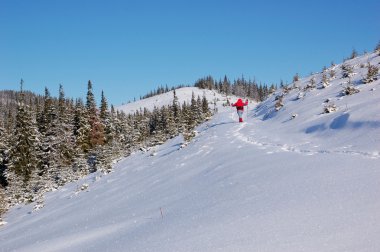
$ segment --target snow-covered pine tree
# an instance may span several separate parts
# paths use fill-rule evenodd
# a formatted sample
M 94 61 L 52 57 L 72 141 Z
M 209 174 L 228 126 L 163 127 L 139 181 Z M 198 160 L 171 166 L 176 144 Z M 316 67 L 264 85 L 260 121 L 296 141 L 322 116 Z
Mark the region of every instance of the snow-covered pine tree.
M 202 106 L 202 112 L 204 116 L 204 117 L 207 121 L 211 115 L 211 112 L 208 105 L 208 101 L 204 92 L 202 99 L 202 103 L 201 108 Z
M 8 205 L 6 201 L 5 189 L 4 188 L 1 184 L 0 186 L 0 226 L 2 223 L 2 218 L 3 214 L 7 211 L 8 207 Z
M 67 100 L 65 98 L 64 90 L 61 84 L 59 88 L 58 109 L 57 107 L 58 113 L 57 124 L 59 125 L 57 131 L 57 138 L 60 140 L 58 144 L 57 149 L 59 156 L 58 168 L 60 171 L 60 178 L 59 185 L 62 185 L 67 182 L 72 181 L 77 177 L 74 173 L 72 166 L 72 161 L 75 155 L 75 149 L 74 120 L 75 111 L 73 101 Z
M 86 99 L 86 107 L 88 116 L 88 120 L 90 127 L 89 142 L 91 150 L 92 149 L 99 145 L 103 145 L 105 141 L 104 131 L 104 127 L 100 121 L 97 111 L 97 108 L 94 95 L 93 93 L 92 84 L 90 80 L 88 82 L 88 87 Z
M 73 168 L 74 172 L 81 176 L 88 175 L 89 169 L 87 162 L 87 153 L 89 152 L 90 148 L 89 140 L 90 128 L 85 107 L 81 99 L 77 99 L 75 103 L 74 118 L 74 125 L 75 147 L 74 155 Z
M 202 117 L 201 119 L 200 116 L 197 100 L 196 101 L 194 92 L 192 92 L 192 96 L 190 106 L 190 112 L 189 110 L 191 121 L 192 121 L 191 124 L 193 125 L 189 125 L 192 129 L 200 122 L 202 121 Z
M 181 110 L 177 95 L 175 90 L 173 90 L 173 97 L 172 108 L 174 119 L 175 127 L 178 129 L 180 127 L 180 123 L 181 119 L 180 120 L 181 113 L 180 108 Z
M 9 158 L 9 144 L 8 139 L 9 137 L 5 129 L 1 126 L 0 127 L 0 186 L 6 187 L 7 183 L 5 175 L 5 171 L 6 171 Z
M 197 96 L 196 105 L 196 109 L 195 114 L 196 112 L 196 116 L 198 119 L 197 124 L 198 124 L 204 121 L 205 119 L 205 117 L 202 112 L 202 101 L 199 95 Z
M 44 177 L 45 182 L 49 189 L 57 188 L 59 183 L 60 173 L 59 147 L 61 139 L 58 138 L 58 130 L 60 126 L 58 123 L 58 112 L 53 103 L 49 90 L 45 88 L 44 102 L 43 109 L 41 113 L 41 120 L 39 125 L 41 136 L 41 154 L 40 158 L 41 164 L 39 175 Z
M 166 137 L 171 138 L 172 138 L 178 135 L 179 131 L 178 127 L 175 121 L 174 111 L 172 106 L 167 106 L 167 129 L 166 131 L 168 136 Z
M 192 112 L 191 105 L 187 105 L 185 101 L 184 102 L 182 106 L 182 114 L 181 119 L 182 119 L 181 123 L 182 133 L 185 141 L 188 142 L 194 137 L 194 132 L 193 130 L 195 126 L 195 122 L 193 113 Z
M 100 114 L 100 119 L 104 129 L 105 141 L 106 144 L 111 144 L 113 140 L 114 135 L 112 122 L 111 117 L 111 115 L 108 109 L 108 103 L 103 90 L 102 91 L 101 95 Z
M 77 147 L 83 151 L 81 152 L 87 153 L 90 149 L 90 141 L 89 143 L 91 126 L 89 123 L 89 121 L 86 110 L 81 99 L 77 99 L 76 102 L 75 106 L 74 125 L 74 134 L 76 139 L 76 143 Z
M 27 105 L 25 105 L 24 96 L 22 88 L 23 80 L 21 83 L 21 90 L 18 102 L 15 126 L 13 133 L 10 139 L 9 165 L 6 171 L 6 176 L 8 183 L 7 190 L 11 198 L 12 204 L 16 203 L 29 202 L 33 200 L 33 192 L 31 192 L 31 185 L 35 184 L 35 181 L 32 181 L 31 178 L 37 178 L 36 174 L 40 165 L 39 154 L 40 147 L 39 136 L 38 138 L 39 133 L 36 126 L 36 122 Z

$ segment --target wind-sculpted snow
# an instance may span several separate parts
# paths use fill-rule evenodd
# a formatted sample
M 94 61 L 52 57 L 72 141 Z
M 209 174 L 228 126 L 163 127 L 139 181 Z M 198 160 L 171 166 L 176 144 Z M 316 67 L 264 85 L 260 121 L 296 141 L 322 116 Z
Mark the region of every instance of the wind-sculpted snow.
M 176 251 L 380 251 L 380 179 L 379 116 L 378 109 L 380 82 L 357 86 L 361 91 L 351 96 L 339 96 L 341 80 L 336 79 L 328 88 L 311 90 L 303 99 L 294 101 L 295 91 L 284 97 L 284 107 L 276 112 L 272 111 L 275 97 L 271 97 L 259 107 L 249 106 L 249 113 L 244 115 L 244 123 L 238 123 L 235 108 L 219 106 L 219 111 L 213 119 L 198 127 L 198 135 L 185 147 L 181 149 L 182 137 L 177 137 L 146 152 L 137 152 L 114 165 L 114 172 L 108 175 L 93 174 L 85 179 L 65 186 L 47 195 L 44 208 L 34 212 L 32 205 L 15 207 L 5 217 L 6 225 L 0 227 L 0 251 Z M 326 98 L 331 98 L 340 107 L 335 113 L 321 114 Z M 357 64 L 366 60 L 360 58 L 351 62 Z M 357 77 L 363 70 L 355 68 Z M 274 114 L 271 118 L 264 118 L 267 113 Z

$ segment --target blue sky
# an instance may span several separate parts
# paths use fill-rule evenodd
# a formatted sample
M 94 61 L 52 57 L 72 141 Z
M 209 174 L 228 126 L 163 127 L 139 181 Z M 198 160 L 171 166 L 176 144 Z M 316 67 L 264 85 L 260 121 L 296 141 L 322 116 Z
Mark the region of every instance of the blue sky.
M 110 103 L 117 105 L 144 94 L 160 85 L 193 84 L 198 78 L 208 75 L 221 79 L 225 74 L 231 79 L 242 76 L 267 83 L 279 83 L 281 79 L 290 82 L 295 73 L 305 76 L 314 71 L 320 71 L 324 65 L 330 65 L 331 61 L 338 63 L 349 56 L 354 47 L 360 54 L 365 50 L 372 51 L 380 39 L 380 25 L 379 18 L 380 0 L 348 1 L 269 1 L 245 1 L 241 0 L 219 1 L 167 1 L 63 0 L 0 0 L 0 89 L 19 89 L 20 78 L 24 78 L 24 88 L 42 94 L 46 85 L 53 95 L 57 95 L 59 83 L 63 85 L 66 95 L 72 97 L 85 97 L 88 80 L 92 80 L 98 102 L 103 89 Z

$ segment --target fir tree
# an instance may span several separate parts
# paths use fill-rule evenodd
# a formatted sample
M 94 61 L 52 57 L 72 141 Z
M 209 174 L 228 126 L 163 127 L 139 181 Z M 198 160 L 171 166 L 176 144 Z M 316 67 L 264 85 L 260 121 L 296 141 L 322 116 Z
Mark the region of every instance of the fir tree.
M 94 149 L 95 147 L 99 145 L 103 145 L 105 141 L 104 130 L 104 128 L 100 121 L 99 117 L 98 117 L 95 99 L 93 94 L 92 85 L 91 81 L 88 81 L 88 86 L 86 102 L 86 107 L 88 116 L 88 120 L 90 127 L 89 141 L 90 149 Z
M 203 94 L 202 101 L 202 113 L 204 114 L 205 118 L 211 117 L 210 116 L 211 114 L 209 109 L 208 102 L 208 101 L 205 94 Z
M 0 187 L 0 224 L 2 221 L 2 216 L 6 211 L 8 209 L 8 205 L 6 201 L 5 189 L 4 188 L 1 184 Z
M 7 184 L 7 183 L 5 175 L 5 171 L 6 171 L 9 158 L 9 146 L 8 137 L 9 137 L 6 131 L 3 127 L 0 126 L 0 186 L 4 186 L 4 188 Z
M 9 161 L 9 167 L 6 172 L 6 177 L 9 184 L 7 188 L 13 198 L 17 202 L 23 202 L 26 200 L 31 200 L 31 195 L 30 186 L 33 182 L 31 179 L 37 171 L 40 163 L 38 156 L 39 150 L 40 149 L 39 142 L 38 132 L 35 121 L 29 109 L 25 104 L 24 99 L 24 94 L 22 90 L 22 80 L 21 85 L 21 89 L 20 98 L 18 104 L 15 126 L 11 139 L 11 145 Z

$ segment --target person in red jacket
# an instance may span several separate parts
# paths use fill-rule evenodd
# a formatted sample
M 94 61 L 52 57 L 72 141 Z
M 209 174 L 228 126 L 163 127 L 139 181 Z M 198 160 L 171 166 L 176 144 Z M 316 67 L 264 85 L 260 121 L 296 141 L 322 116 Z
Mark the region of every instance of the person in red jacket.
M 248 99 L 247 99 L 244 104 L 242 100 L 242 99 L 239 98 L 236 103 L 234 103 L 230 104 L 234 107 L 236 107 L 238 116 L 239 116 L 239 122 L 243 122 L 243 118 L 242 117 L 244 110 L 244 106 L 247 106 L 248 104 Z

